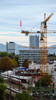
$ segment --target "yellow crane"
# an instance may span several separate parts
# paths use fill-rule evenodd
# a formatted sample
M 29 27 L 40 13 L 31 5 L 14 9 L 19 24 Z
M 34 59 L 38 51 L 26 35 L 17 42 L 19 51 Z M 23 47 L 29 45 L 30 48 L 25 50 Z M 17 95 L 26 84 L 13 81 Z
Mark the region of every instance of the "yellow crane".
M 53 15 L 53 13 L 51 13 L 46 19 L 46 14 L 44 14 L 44 21 L 41 22 L 40 33 L 41 33 L 40 42 L 40 71 L 41 77 L 43 74 L 47 74 L 48 73 L 48 69 L 47 58 L 47 22 Z
M 40 33 L 41 34 L 40 39 L 40 75 L 43 76 L 43 75 L 48 73 L 48 69 L 47 58 L 47 33 L 56 33 L 56 31 L 50 31 L 52 30 L 47 31 L 47 21 L 49 21 L 49 20 L 53 15 L 53 13 L 51 13 L 46 19 L 46 14 L 44 14 L 44 21 L 41 22 L 40 31 L 35 32 L 31 32 L 22 30 L 21 33 L 25 34 L 26 36 L 31 33 Z

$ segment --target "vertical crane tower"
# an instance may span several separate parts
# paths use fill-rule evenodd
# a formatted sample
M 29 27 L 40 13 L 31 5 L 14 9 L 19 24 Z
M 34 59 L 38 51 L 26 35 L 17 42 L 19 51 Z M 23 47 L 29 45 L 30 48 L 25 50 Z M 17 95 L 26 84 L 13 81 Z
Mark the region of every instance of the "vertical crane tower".
M 46 19 L 46 14 L 44 14 L 44 21 L 41 22 L 40 31 L 35 32 L 31 32 L 22 30 L 22 31 L 20 32 L 24 34 L 24 32 L 26 36 L 31 33 L 40 33 L 41 34 L 40 39 L 40 75 L 43 76 L 43 75 L 48 73 L 48 69 L 47 60 L 47 33 L 50 33 L 48 32 L 47 31 L 47 21 L 49 21 L 49 20 L 53 15 L 53 13 L 51 13 Z
M 47 29 L 47 22 L 53 15 L 53 13 L 51 13 L 46 19 L 46 14 L 44 14 L 44 20 L 45 21 L 41 22 L 40 33 L 41 34 L 40 41 L 40 73 L 42 77 L 43 75 L 48 73 L 48 69 L 47 58 L 47 32 L 48 34 Z

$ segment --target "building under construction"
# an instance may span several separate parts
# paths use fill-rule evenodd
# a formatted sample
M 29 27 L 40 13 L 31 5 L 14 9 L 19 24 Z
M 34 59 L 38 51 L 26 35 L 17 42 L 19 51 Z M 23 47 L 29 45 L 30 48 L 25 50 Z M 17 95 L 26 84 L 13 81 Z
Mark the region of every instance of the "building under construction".
M 40 34 L 40 75 L 42 76 L 48 73 L 48 69 L 47 58 L 47 33 L 52 33 L 53 32 L 54 34 L 55 30 L 54 32 L 52 31 L 48 31 L 47 28 L 47 23 L 49 20 L 53 15 L 53 13 L 51 13 L 46 19 L 46 14 L 44 14 L 44 21 L 42 21 L 40 27 L 40 31 L 35 32 L 36 33 L 39 34 Z M 34 33 L 34 32 L 33 32 L 29 31 L 31 32 L 27 31 L 22 30 L 22 31 L 20 32 L 24 34 L 24 32 L 26 36 L 27 35 L 31 33 Z M 32 42 L 33 42 L 33 41 L 32 40 Z

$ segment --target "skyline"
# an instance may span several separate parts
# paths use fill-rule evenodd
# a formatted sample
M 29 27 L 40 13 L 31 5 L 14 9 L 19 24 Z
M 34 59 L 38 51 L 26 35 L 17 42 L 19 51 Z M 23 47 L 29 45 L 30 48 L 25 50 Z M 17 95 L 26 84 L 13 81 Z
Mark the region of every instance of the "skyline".
M 15 0 L 17 1 L 11 0 L 13 1 L 9 0 L 11 1 L 6 0 L 2 0 L 1 2 L 0 0 L 0 43 L 6 44 L 4 43 L 8 42 L 13 41 L 17 43 L 17 44 L 24 45 L 29 45 L 29 36 L 26 37 L 26 36 L 20 33 L 22 29 L 25 30 L 30 30 L 35 26 L 37 27 L 34 29 L 40 29 L 40 22 L 43 21 L 44 17 L 44 14 L 45 12 L 47 17 L 48 15 L 49 17 L 50 13 L 54 12 L 54 14 L 50 20 L 49 20 L 47 25 L 48 27 L 48 29 L 55 30 L 56 26 L 56 12 L 55 14 L 56 10 L 56 1 L 54 0 L 42 0 L 44 1 L 38 0 L 40 1 L 34 0 Z M 55 45 L 56 43 L 56 39 L 55 34 L 51 34 L 51 38 L 49 34 L 48 41 L 48 45 L 50 45 L 54 43 Z M 20 27 L 20 19 L 22 22 L 22 27 Z

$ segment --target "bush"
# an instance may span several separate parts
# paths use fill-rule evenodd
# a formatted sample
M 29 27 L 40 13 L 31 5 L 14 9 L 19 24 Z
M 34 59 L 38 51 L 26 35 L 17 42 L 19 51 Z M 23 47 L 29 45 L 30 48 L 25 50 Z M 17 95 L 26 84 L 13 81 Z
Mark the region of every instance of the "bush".
M 32 98 L 29 94 L 28 92 L 24 91 L 22 93 L 18 93 L 15 95 L 15 99 L 18 100 L 32 100 Z

